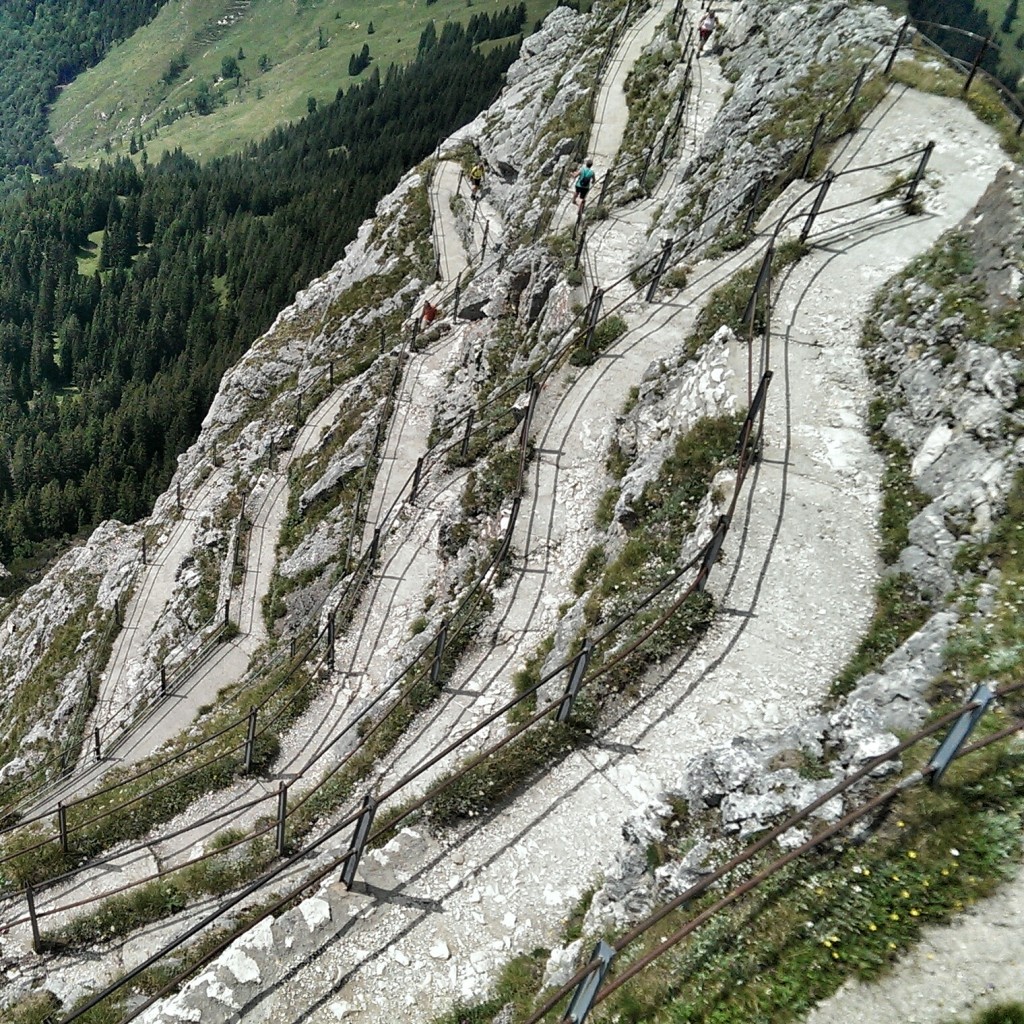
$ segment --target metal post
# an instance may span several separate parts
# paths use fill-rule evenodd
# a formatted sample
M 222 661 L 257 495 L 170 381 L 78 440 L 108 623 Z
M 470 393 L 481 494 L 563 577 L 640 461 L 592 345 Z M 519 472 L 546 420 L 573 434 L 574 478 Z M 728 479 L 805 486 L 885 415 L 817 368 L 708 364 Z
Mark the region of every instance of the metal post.
M 179 513 L 182 509 L 181 488 L 180 482 L 176 482 L 176 500 L 177 506 Z
M 446 644 L 449 625 L 448 620 L 443 620 L 436 639 L 435 650 L 430 670 L 430 681 L 432 686 L 438 686 L 439 682 L 441 667 L 441 662 L 444 652 Z
M 928 765 L 932 770 L 930 785 L 937 786 L 946 770 L 995 697 L 995 693 L 983 682 L 977 686 L 971 696 L 971 703 L 976 705 L 963 713 L 952 726 L 949 732 L 930 760 Z
M 224 607 L 224 617 L 223 624 L 225 627 L 229 625 L 230 605 L 230 598 L 225 600 Z
M 490 222 L 485 220 L 481 247 L 481 255 L 480 257 L 482 263 L 485 260 L 488 239 Z
M 454 300 L 453 321 L 458 319 L 459 304 L 461 291 L 461 272 L 457 277 L 455 287 Z
M 335 614 L 333 611 L 328 619 L 327 632 L 327 662 L 329 671 L 333 672 L 335 665 L 335 635 L 336 623 Z
M 114 604 L 115 620 L 115 625 L 121 628 L 124 624 L 122 620 L 121 605 L 120 598 L 116 599 Z
M 100 732 L 99 727 L 94 727 L 94 744 L 95 760 L 98 762 L 102 761 L 100 739 Z
M 160 690 L 161 696 L 165 696 L 167 693 L 166 665 L 161 664 L 160 669 Z
M 26 887 L 26 898 L 31 929 L 33 951 L 37 954 L 42 953 L 42 946 L 35 906 L 34 891 L 32 886 L 29 883 Z
M 144 535 L 142 538 L 142 561 L 143 565 L 147 565 L 147 547 L 146 538 Z
M 300 391 L 296 396 L 296 404 L 295 417 L 297 422 L 301 422 L 302 410 L 302 396 Z
M 599 288 L 595 288 L 592 294 L 590 304 L 590 308 L 587 319 L 587 332 L 584 347 L 589 350 L 600 314 L 600 310 L 603 297 L 603 290 Z
M 642 172 L 640 178 L 640 188 L 646 190 L 646 180 L 653 154 L 653 147 L 649 147 Z
M 834 172 L 828 171 L 825 176 L 800 235 L 800 242 L 804 243 L 809 235 L 815 219 L 823 203 L 826 194 L 835 176 Z
M 728 529 L 728 519 L 724 515 L 719 517 L 713 537 L 706 547 L 701 567 L 696 584 L 696 592 L 700 593 L 704 592 L 711 569 L 717 560 Z
M 540 387 L 534 383 L 531 387 L 529 401 L 523 423 L 520 444 L 520 455 L 517 479 L 516 498 L 521 497 L 524 491 L 525 468 L 529 439 L 529 435 L 536 406 L 539 397 Z
M 674 26 L 677 23 L 682 5 L 682 0 L 676 0 L 676 4 L 673 12 L 671 21 Z
M 591 961 L 600 961 L 591 972 L 579 982 L 572 997 L 565 1019 L 573 1024 L 583 1024 L 592 1006 L 595 997 L 603 981 L 615 952 L 614 948 L 602 939 L 595 946 L 591 956 Z
M 272 437 L 269 442 L 268 451 L 268 468 L 273 470 L 274 460 L 274 441 Z
M 381 533 L 381 525 L 375 526 L 369 552 L 369 559 L 370 563 L 374 563 L 376 561 L 378 553 Z
M 899 51 L 903 44 L 906 33 L 910 25 L 910 18 L 906 17 L 902 23 L 893 49 L 889 57 L 884 70 L 884 73 L 887 77 L 891 72 L 894 62 Z
M 413 482 L 409 500 L 411 502 L 415 502 L 419 489 L 421 479 L 423 464 L 423 456 L 419 456 L 415 469 Z
M 282 858 L 285 854 L 287 805 L 287 784 L 282 780 L 279 784 L 277 807 L 276 840 L 277 855 Z
M 752 330 L 757 301 L 767 282 L 775 247 L 770 243 L 765 253 L 758 275 L 747 304 L 742 322 L 747 325 L 748 335 L 752 335 Z M 748 341 L 752 340 L 748 336 Z
M 654 301 L 654 297 L 662 276 L 667 266 L 674 244 L 674 239 L 670 237 L 663 239 L 662 252 L 653 277 L 649 285 L 646 296 L 646 301 L 649 303 Z
M 587 228 L 585 224 L 580 234 L 579 241 L 576 248 L 573 266 L 573 269 L 578 269 L 580 264 L 582 252 L 584 248 L 586 240 Z
M 560 723 L 566 722 L 571 714 L 573 705 L 591 657 L 593 644 L 588 636 L 583 643 L 583 647 L 574 660 L 565 692 L 556 712 L 556 721 Z
M 341 880 L 347 889 L 351 889 L 353 884 L 360 857 L 370 830 L 377 805 L 375 798 L 368 792 L 364 798 L 349 850 L 341 874 Z
M 659 155 L 659 162 L 664 160 L 665 155 L 669 141 L 677 135 L 685 111 L 689 78 L 688 75 L 684 82 L 684 89 L 679 99 L 676 112 L 671 129 L 664 134 L 661 149 Z
M 67 855 L 69 848 L 66 806 L 62 802 L 58 802 L 57 809 L 58 827 L 62 852 Z
M 328 368 L 328 374 L 329 386 L 333 388 L 334 384 L 334 361 L 330 360 Z
M 248 718 L 247 732 L 244 749 L 244 771 L 247 773 L 251 771 L 254 755 L 254 750 L 256 734 L 257 710 L 254 705 L 250 710 Z
M 294 659 L 296 655 L 297 645 L 297 640 L 295 636 L 292 636 L 290 642 L 290 659 Z
M 985 38 L 974 59 L 973 63 L 962 90 L 964 95 L 966 96 L 977 72 L 986 50 L 991 43 L 992 39 L 991 34 Z
M 386 345 L 386 340 L 385 329 L 382 323 L 380 328 L 380 332 L 379 347 L 380 353 L 384 353 Z
M 809 148 L 804 160 L 800 174 L 800 178 L 806 178 L 810 170 L 813 157 L 819 142 L 825 119 L 825 114 L 823 111 L 819 117 L 814 130 Z
M 844 114 L 849 113 L 858 97 L 869 65 L 865 62 L 861 67 L 854 84 L 850 98 L 844 110 Z
M 611 168 L 604 174 L 600 191 L 598 195 L 597 206 L 599 207 L 603 205 L 605 198 L 606 191 L 609 185 L 614 167 Z
M 750 204 L 744 224 L 743 233 L 748 235 L 752 230 L 754 221 L 757 214 L 757 207 L 760 201 L 764 185 L 763 179 L 759 179 L 756 184 L 753 197 Z
M 934 148 L 934 141 L 929 141 L 925 147 L 920 161 L 913 178 L 909 185 L 907 194 L 904 200 L 904 208 L 908 213 L 920 183 L 923 178 L 925 171 L 927 165 Z
M 464 459 L 467 455 L 476 411 L 471 409 L 467 417 L 466 426 L 461 446 L 460 454 Z

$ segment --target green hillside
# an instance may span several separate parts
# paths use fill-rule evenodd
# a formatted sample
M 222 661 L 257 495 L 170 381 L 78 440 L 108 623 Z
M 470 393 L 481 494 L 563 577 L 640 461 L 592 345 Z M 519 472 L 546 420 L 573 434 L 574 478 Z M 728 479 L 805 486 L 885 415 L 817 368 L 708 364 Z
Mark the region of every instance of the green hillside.
M 338 90 L 364 78 L 375 65 L 385 70 L 390 63 L 404 64 L 415 57 L 420 32 L 431 19 L 439 25 L 448 18 L 467 24 L 474 15 L 494 15 L 517 4 L 506 0 L 236 0 L 183 0 L 165 6 L 153 21 L 111 51 L 105 60 L 65 88 L 51 111 L 50 124 L 58 148 L 75 163 L 93 162 L 103 155 L 127 153 L 143 143 L 151 160 L 176 146 L 201 159 L 227 154 L 266 134 L 273 126 L 306 116 L 312 97 L 319 105 L 333 100 Z M 554 6 L 553 0 L 530 0 L 526 5 L 525 31 Z M 357 78 L 350 75 L 350 59 L 368 45 L 371 63 Z

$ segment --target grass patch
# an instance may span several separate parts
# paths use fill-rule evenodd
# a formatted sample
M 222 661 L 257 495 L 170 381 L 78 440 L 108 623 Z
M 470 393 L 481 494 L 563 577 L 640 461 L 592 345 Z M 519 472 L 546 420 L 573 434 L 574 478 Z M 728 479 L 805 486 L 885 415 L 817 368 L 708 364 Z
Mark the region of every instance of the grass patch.
M 590 343 L 586 345 L 586 334 L 572 352 L 569 361 L 573 366 L 588 366 L 593 364 L 601 354 L 613 345 L 616 341 L 627 333 L 628 326 L 625 320 L 615 313 L 600 320 L 594 330 Z

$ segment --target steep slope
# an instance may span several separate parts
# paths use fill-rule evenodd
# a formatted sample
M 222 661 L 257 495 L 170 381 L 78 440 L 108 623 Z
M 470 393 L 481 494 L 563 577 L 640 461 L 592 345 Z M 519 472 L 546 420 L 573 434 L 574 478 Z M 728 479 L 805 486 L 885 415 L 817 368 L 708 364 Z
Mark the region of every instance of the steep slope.
M 237 512 L 243 495 L 274 491 L 273 467 L 289 459 L 291 495 L 283 519 L 276 579 L 268 592 L 268 663 L 285 664 L 291 638 L 309 655 L 255 781 L 239 777 L 213 798 L 226 811 L 285 778 L 301 797 L 326 766 L 345 784 L 306 821 L 297 842 L 339 816 L 362 787 L 414 800 L 473 750 L 513 737 L 517 724 L 498 713 L 524 684 L 511 673 L 526 662 L 527 683 L 576 654 L 582 634 L 600 630 L 701 550 L 719 518 L 742 493 L 723 575 L 712 587 L 721 612 L 702 640 L 703 608 L 651 656 L 640 653 L 556 743 L 584 746 L 528 765 L 557 762 L 538 784 L 507 805 L 504 781 L 486 777 L 436 799 L 382 851 L 366 854 L 352 892 L 334 883 L 347 843 L 328 835 L 305 860 L 284 864 L 295 884 L 314 863 L 326 878 L 316 896 L 247 935 L 207 972 L 146 1019 L 244 1012 L 249 1020 L 394 1019 L 415 1006 L 417 1019 L 485 993 L 508 954 L 559 941 L 561 920 L 600 874 L 615 875 L 621 822 L 680 783 L 693 759 L 720 743 L 816 710 L 868 622 L 874 582 L 879 469 L 862 432 L 869 387 L 856 346 L 873 289 L 967 214 L 1004 160 L 993 137 L 957 103 L 893 90 L 831 159 L 835 190 L 797 264 L 780 269 L 770 332 L 758 343 L 721 330 L 721 284 L 762 259 L 757 239 L 722 257 L 705 243 L 731 230 L 766 152 L 739 139 L 743 122 L 760 138 L 769 123 L 787 139 L 757 226 L 784 241 L 808 223 L 819 187 L 792 181 L 806 115 L 792 106 L 804 66 L 842 64 L 831 9 L 793 20 L 741 6 L 725 41 L 738 82 L 730 97 L 718 71 L 705 66 L 694 127 L 662 167 L 664 204 L 626 201 L 648 183 L 628 178 L 607 219 L 587 223 L 583 273 L 622 322 L 593 349 L 574 341 L 573 286 L 562 276 L 576 246 L 566 188 L 590 110 L 597 111 L 595 150 L 622 153 L 623 81 L 638 52 L 676 64 L 681 26 L 667 3 L 619 23 L 615 7 L 588 19 L 560 10 L 528 44 L 500 104 L 440 147 L 435 162 L 404 182 L 331 275 L 312 286 L 226 379 L 197 446 L 183 458 L 178 478 L 186 506 L 209 478 L 225 481 L 204 501 Z M 750 403 L 748 361 L 775 372 L 760 441 L 764 452 L 744 490 L 727 459 L 713 460 L 696 492 L 683 497 L 668 472 L 686 439 Z M 893 183 L 887 157 L 918 165 L 924 127 L 943 123 L 925 192 L 926 221 L 906 216 L 902 200 L 878 203 Z M 627 273 L 651 249 L 650 227 L 678 232 L 684 259 L 650 294 Z M 487 201 L 471 205 L 450 191 L 458 161 L 475 159 L 466 143 L 479 148 L 492 169 Z M 843 10 L 842 34 L 854 45 L 887 44 L 895 28 L 884 15 Z M 406 711 L 407 733 L 362 763 L 352 757 L 387 722 L 386 707 Z M 195 909 L 149 937 L 117 948 L 125 968 L 198 917 Z M 48 984 L 67 999 L 88 988 L 81 968 L 67 957 L 50 965 Z M 619 924 L 656 897 L 654 888 L 634 900 L 627 888 L 623 907 L 606 891 L 594 904 Z M 217 843 L 209 824 L 161 859 L 167 864 Z M 402 684 L 415 662 L 437 666 L 431 693 Z M 253 700 L 258 674 L 229 684 L 218 702 Z M 442 312 L 429 331 L 409 330 L 426 295 Z M 452 235 L 445 203 L 464 242 L 431 252 L 424 242 Z M 207 797 L 168 825 L 186 828 L 213 805 Z M 537 706 L 560 699 L 563 677 L 536 691 Z M 1009 462 L 991 483 L 993 505 L 1009 491 Z M 640 632 L 597 653 L 609 668 Z M 173 522 L 177 492 L 163 499 L 153 522 Z M 726 828 L 756 829 L 764 812 L 727 819 Z M 465 750 L 444 752 L 448 738 L 473 732 Z M 234 558 L 220 566 L 221 594 L 230 589 Z M 249 829 L 267 805 L 229 823 Z M 656 515 L 666 504 L 677 534 Z M 831 103 L 844 102 L 842 74 Z M 831 772 L 860 763 L 853 753 Z M 502 810 L 480 827 L 472 818 Z

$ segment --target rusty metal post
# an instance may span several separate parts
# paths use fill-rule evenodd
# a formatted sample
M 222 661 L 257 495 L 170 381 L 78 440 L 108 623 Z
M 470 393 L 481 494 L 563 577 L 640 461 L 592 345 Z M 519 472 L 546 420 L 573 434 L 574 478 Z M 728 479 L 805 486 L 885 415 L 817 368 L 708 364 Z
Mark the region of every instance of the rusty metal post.
M 992 41 L 991 33 L 982 43 L 974 59 L 973 63 L 962 90 L 965 97 L 968 93 L 969 89 L 972 84 L 985 53 Z
M 728 519 L 724 515 L 719 517 L 713 537 L 706 547 L 701 567 L 696 582 L 696 592 L 700 593 L 704 592 L 711 569 L 717 560 L 728 529 Z
M 648 287 L 645 300 L 649 303 L 654 301 L 654 297 L 670 258 L 674 243 L 674 239 L 670 237 L 663 239 L 662 246 L 662 251 L 652 279 Z
M 98 726 L 94 728 L 94 750 L 96 763 L 102 760 L 101 752 L 100 731 Z
M 420 456 L 417 461 L 415 469 L 413 482 L 410 494 L 409 501 L 414 503 L 418 493 L 420 485 L 422 473 L 424 457 Z
M 377 805 L 377 800 L 368 792 L 364 798 L 349 850 L 341 874 L 341 880 L 347 889 L 351 889 L 353 884 L 360 857 L 368 837 Z
M 591 345 L 598 320 L 600 316 L 600 312 L 603 296 L 603 290 L 599 288 L 595 288 L 592 294 L 590 302 L 590 308 L 587 315 L 587 331 L 584 348 L 588 350 Z
M 907 32 L 910 25 L 910 18 L 906 17 L 902 23 L 893 49 L 887 61 L 884 71 L 884 75 L 890 75 L 896 57 L 903 44 Z
M 250 708 L 247 726 L 247 732 L 244 749 L 244 770 L 247 774 L 251 771 L 254 757 L 254 751 L 256 734 L 257 714 L 257 708 L 254 706 Z
M 435 644 L 435 649 L 430 669 L 430 683 L 435 687 L 439 685 L 442 658 L 445 650 L 449 625 L 448 620 L 443 620 L 439 629 Z
M 752 230 L 754 221 L 757 214 L 757 207 L 760 201 L 764 185 L 763 179 L 759 179 L 756 184 L 753 197 L 749 206 L 743 229 L 743 234 L 749 234 Z
M 61 849 L 64 854 L 68 854 L 69 848 L 67 817 L 67 811 L 62 801 L 59 801 L 57 807 L 58 830 L 59 832 Z
M 34 890 L 30 883 L 26 887 L 26 899 L 31 930 L 33 951 L 39 955 L 42 951 L 42 945 L 35 905 Z
M 863 63 L 854 84 L 850 98 L 844 109 L 844 114 L 849 113 L 858 97 L 868 68 L 868 63 Z
M 809 235 L 813 225 L 814 221 L 820 210 L 827 192 L 835 176 L 834 172 L 830 171 L 826 173 L 815 199 L 810 212 L 800 235 L 800 243 L 805 242 Z
M 580 264 L 582 252 L 585 246 L 587 229 L 585 224 L 580 234 L 579 241 L 576 248 L 573 269 L 578 269 Z
M 814 130 L 809 148 L 804 160 L 799 177 L 806 178 L 809 172 L 814 155 L 819 143 L 825 120 L 825 113 L 823 111 L 819 116 Z
M 335 662 L 335 641 L 336 621 L 335 614 L 333 611 L 328 619 L 327 628 L 327 665 L 330 672 L 334 672 Z
M 908 188 L 907 194 L 904 200 L 904 208 L 908 213 L 915 196 L 918 188 L 923 177 L 929 160 L 934 149 L 934 141 L 929 141 L 925 147 L 920 161 Z
M 381 526 L 377 525 L 374 529 L 369 552 L 369 560 L 371 564 L 376 561 L 379 550 L 381 531 Z
M 288 786 L 282 780 L 279 784 L 277 807 L 276 836 L 276 850 L 279 857 L 285 856 L 286 840 L 287 796 Z

